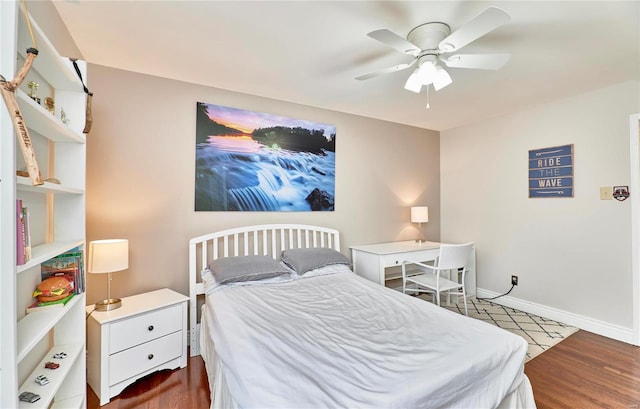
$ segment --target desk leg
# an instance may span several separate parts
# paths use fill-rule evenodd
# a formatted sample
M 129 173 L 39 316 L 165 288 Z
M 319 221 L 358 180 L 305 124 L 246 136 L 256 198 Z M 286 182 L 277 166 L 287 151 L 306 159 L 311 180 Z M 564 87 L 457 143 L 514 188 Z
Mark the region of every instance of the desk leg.
M 476 295 L 476 257 L 475 246 L 472 253 L 472 257 L 469 264 L 469 268 L 465 278 L 465 284 L 467 293 L 467 297 Z

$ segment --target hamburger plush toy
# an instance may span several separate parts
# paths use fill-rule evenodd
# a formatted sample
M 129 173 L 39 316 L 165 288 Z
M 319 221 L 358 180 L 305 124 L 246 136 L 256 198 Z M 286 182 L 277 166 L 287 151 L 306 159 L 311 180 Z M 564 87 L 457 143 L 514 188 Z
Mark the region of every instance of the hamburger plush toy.
M 69 296 L 73 290 L 71 282 L 62 276 L 52 276 L 42 281 L 34 292 L 32 297 L 37 297 L 39 302 L 50 302 L 59 300 Z

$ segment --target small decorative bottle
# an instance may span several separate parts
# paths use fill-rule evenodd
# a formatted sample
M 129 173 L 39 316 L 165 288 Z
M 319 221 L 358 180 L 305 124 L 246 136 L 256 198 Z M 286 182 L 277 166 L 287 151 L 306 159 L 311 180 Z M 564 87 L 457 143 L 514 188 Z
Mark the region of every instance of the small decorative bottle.
M 35 94 L 35 90 L 39 89 L 39 84 L 34 81 L 30 81 L 27 83 L 28 89 L 29 87 L 30 93 L 27 95 L 39 104 L 41 103 L 41 99 Z
M 65 124 L 67 124 L 69 122 L 69 118 L 63 108 L 61 108 L 60 113 L 61 121 Z

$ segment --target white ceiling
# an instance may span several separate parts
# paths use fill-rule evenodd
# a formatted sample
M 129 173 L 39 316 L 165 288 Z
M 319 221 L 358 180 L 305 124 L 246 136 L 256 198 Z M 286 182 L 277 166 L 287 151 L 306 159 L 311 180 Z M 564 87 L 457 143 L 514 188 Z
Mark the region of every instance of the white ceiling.
M 54 4 L 84 58 L 91 63 L 374 118 L 435 130 L 444 130 L 522 109 L 526 107 L 640 77 L 640 1 L 519 1 L 497 2 L 473 1 L 199 1 L 105 1 L 57 0 Z M 452 85 L 430 95 L 431 109 L 425 110 L 426 93 L 416 94 L 402 88 L 410 70 L 362 81 L 353 79 L 358 75 L 410 61 L 408 57 L 368 37 L 367 32 L 385 27 L 404 37 L 413 27 L 429 21 L 444 21 L 455 31 L 489 6 L 502 7 L 511 17 L 510 22 L 463 48 L 464 53 L 512 53 L 512 59 L 499 71 L 448 69 L 454 81 Z

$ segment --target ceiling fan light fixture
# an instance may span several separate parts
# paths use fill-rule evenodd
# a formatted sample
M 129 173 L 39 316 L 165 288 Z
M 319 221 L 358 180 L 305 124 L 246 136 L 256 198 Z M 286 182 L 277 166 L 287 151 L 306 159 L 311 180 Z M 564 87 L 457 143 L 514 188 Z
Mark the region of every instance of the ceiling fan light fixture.
M 437 91 L 451 84 L 452 80 L 450 76 L 444 68 L 438 65 L 435 70 L 433 81 L 433 85 L 435 90 Z
M 420 93 L 423 84 L 421 79 L 420 72 L 420 68 L 416 68 L 409 77 L 406 82 L 404 88 L 408 90 L 416 93 Z
M 436 73 L 436 67 L 432 61 L 426 61 L 420 65 L 419 70 L 419 74 L 422 85 L 428 85 L 432 83 L 435 77 Z

